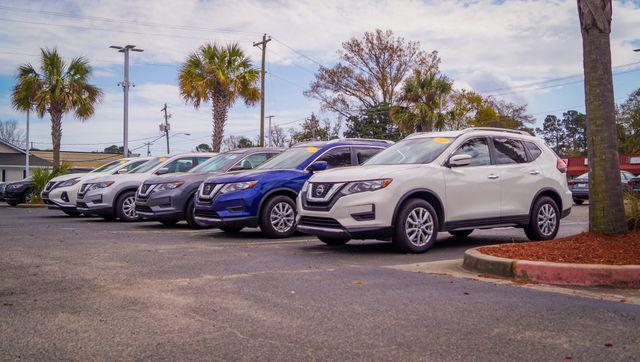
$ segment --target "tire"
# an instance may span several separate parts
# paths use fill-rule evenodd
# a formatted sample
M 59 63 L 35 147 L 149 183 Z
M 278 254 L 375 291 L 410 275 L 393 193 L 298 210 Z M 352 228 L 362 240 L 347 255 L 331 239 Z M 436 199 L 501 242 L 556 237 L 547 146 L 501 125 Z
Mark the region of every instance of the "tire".
M 67 215 L 71 217 L 77 217 L 81 215 L 81 213 L 75 210 L 73 210 L 63 209 L 62 211 Z
M 535 201 L 530 218 L 529 224 L 524 229 L 526 235 L 531 241 L 548 240 L 555 238 L 558 232 L 560 223 L 560 213 L 557 205 L 555 201 L 549 197 L 545 196 L 541 196 Z
M 166 219 L 162 220 L 158 220 L 159 222 L 165 226 L 173 226 L 177 224 L 180 220 L 178 219 Z
M 439 223 L 436 211 L 429 202 L 421 199 L 409 199 L 402 207 L 395 223 L 396 226 L 392 240 L 394 246 L 398 251 L 408 253 L 424 253 L 435 244 L 439 227 Z M 418 225 L 412 233 L 407 226 Z
M 328 245 L 336 246 L 340 246 L 344 245 L 350 241 L 350 239 L 348 238 L 338 238 L 330 237 L 318 236 L 318 239 L 322 242 Z
M 119 220 L 125 222 L 133 222 L 141 220 L 141 216 L 135 212 L 135 191 L 127 191 L 120 195 L 117 200 L 116 205 L 116 215 Z
M 15 202 L 11 202 L 7 201 L 8 204 L 13 207 L 17 206 L 19 203 Z
M 192 196 L 187 202 L 184 213 L 185 217 L 186 220 L 190 228 L 195 229 L 202 229 L 206 228 L 206 227 L 199 225 L 196 221 L 194 215 L 194 196 Z
M 468 230 L 464 230 L 450 231 L 448 233 L 457 238 L 465 238 L 469 236 L 474 230 L 472 229 Z
M 242 227 L 222 226 L 221 226 L 220 225 L 219 229 L 227 233 L 238 233 L 244 228 Z
M 259 220 L 260 229 L 270 237 L 273 238 L 285 238 L 293 235 L 296 231 L 295 223 L 296 211 L 296 205 L 294 200 L 287 196 L 280 195 L 271 198 L 266 201 L 260 213 Z
M 581 199 L 578 199 L 574 198 L 573 201 L 576 205 L 581 205 L 583 204 L 585 200 Z
M 101 218 L 106 221 L 114 221 L 116 220 L 116 216 L 114 215 L 100 215 Z M 89 216 L 91 216 L 90 213 Z

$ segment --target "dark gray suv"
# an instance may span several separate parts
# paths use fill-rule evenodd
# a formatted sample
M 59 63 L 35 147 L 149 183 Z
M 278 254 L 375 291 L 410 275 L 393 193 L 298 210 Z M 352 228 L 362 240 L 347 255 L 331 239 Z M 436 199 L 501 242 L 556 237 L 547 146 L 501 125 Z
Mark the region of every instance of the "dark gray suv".
M 186 220 L 189 225 L 194 228 L 200 227 L 195 221 L 193 215 L 193 197 L 201 183 L 210 176 L 221 173 L 251 170 L 277 154 L 281 153 L 284 149 L 280 148 L 246 148 L 219 154 L 185 173 L 181 173 L 156 176 L 146 179 L 136 192 L 136 212 L 145 219 L 158 221 L 166 225 L 172 225 L 182 220 Z

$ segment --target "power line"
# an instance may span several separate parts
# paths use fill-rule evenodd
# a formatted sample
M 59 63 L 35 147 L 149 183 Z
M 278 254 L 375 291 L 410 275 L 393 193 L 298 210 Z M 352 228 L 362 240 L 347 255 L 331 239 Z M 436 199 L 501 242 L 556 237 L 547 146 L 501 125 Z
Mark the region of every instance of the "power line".
M 323 65 L 322 63 L 299 51 L 288 45 L 282 41 L 275 37 L 272 37 L 275 41 L 289 49 L 297 54 L 310 61 L 320 66 L 324 66 Z

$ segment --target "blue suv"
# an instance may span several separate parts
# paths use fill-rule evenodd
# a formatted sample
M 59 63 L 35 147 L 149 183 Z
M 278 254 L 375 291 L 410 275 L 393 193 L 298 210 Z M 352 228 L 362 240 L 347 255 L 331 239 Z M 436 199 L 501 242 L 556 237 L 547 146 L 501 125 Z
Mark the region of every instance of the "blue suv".
M 329 141 L 298 144 L 266 162 L 252 171 L 211 177 L 200 185 L 195 204 L 194 218 L 201 226 L 218 227 L 225 232 L 237 232 L 246 227 L 258 227 L 270 237 L 279 238 L 291 236 L 295 232 L 296 198 L 303 185 L 315 172 L 330 168 L 353 166 L 360 165 L 374 155 L 391 145 L 393 142 L 378 140 L 343 139 Z

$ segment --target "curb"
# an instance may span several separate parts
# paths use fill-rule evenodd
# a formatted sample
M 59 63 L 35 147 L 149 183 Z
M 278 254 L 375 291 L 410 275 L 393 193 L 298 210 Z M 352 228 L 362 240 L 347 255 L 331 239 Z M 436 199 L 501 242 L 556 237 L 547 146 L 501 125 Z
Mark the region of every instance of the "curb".
M 559 285 L 588 286 L 606 286 L 628 288 L 640 288 L 640 265 L 611 265 L 558 263 L 510 259 L 497 257 L 481 253 L 476 247 L 465 251 L 463 267 L 472 271 L 531 282 Z
M 14 207 L 16 208 L 46 208 L 49 206 L 45 204 L 19 204 Z

